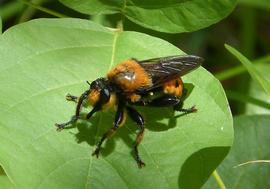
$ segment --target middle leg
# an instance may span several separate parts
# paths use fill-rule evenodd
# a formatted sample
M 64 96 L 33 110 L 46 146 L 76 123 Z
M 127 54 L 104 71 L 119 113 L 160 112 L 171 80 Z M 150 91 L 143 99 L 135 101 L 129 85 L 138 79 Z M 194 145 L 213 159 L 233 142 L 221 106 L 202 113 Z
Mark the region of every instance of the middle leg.
M 125 119 L 124 118 L 125 114 L 124 116 L 124 105 L 122 104 L 118 104 L 117 113 L 116 111 L 115 119 L 113 125 L 113 127 L 112 127 L 104 133 L 101 139 L 98 143 L 95 150 L 92 154 L 93 157 L 94 155 L 98 158 L 99 156 L 99 152 L 100 154 L 101 147 L 104 141 L 109 138 L 116 132 L 119 127 L 119 125 L 121 125 Z
M 143 138 L 144 134 L 144 120 L 142 116 L 134 109 L 130 107 L 127 107 L 127 109 L 128 113 L 132 120 L 136 122 L 139 127 L 140 130 L 137 135 L 134 146 L 135 157 L 139 168 L 141 168 L 145 166 L 145 163 L 141 160 L 138 149 L 138 146 L 141 142 Z

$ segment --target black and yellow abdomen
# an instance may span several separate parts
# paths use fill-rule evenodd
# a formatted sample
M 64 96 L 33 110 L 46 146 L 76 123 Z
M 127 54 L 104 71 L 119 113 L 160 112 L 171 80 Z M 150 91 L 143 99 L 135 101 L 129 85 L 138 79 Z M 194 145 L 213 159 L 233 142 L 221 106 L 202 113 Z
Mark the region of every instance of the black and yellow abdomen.
M 169 94 L 177 97 L 181 97 L 183 92 L 183 82 L 181 78 L 176 78 L 178 79 L 171 80 L 163 84 L 163 91 L 165 94 Z

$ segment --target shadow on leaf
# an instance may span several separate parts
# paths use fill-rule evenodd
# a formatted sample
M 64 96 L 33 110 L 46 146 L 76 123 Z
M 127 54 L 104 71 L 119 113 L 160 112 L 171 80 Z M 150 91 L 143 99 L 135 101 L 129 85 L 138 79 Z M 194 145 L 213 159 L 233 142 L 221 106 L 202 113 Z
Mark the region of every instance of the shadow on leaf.
M 102 136 L 107 130 L 113 126 L 114 114 L 116 112 L 111 111 L 107 112 L 99 112 L 95 114 L 91 119 L 87 120 L 85 119 L 86 115 L 85 113 L 81 114 L 82 119 L 80 119 L 77 123 L 72 125 L 66 129 L 77 127 L 78 131 L 75 135 L 76 139 L 78 143 L 86 142 L 88 144 L 93 148 L 98 143 Z M 159 108 L 155 107 L 142 107 L 138 106 L 134 108 L 145 118 L 146 125 L 145 123 L 146 131 L 149 130 L 157 132 L 165 131 L 175 127 L 177 122 L 177 118 L 186 114 L 184 113 L 175 112 L 172 107 L 163 107 Z M 138 131 L 138 126 L 128 116 L 124 128 L 119 128 L 116 134 L 108 140 L 106 140 L 102 146 L 101 151 L 101 155 L 106 157 L 107 156 L 114 151 L 115 146 L 115 141 L 117 138 L 121 138 L 127 146 L 131 148 L 131 153 L 134 158 L 133 147 L 136 136 L 134 136 Z M 185 88 L 187 88 L 187 92 L 185 95 L 184 99 L 188 97 L 192 91 L 194 86 L 191 84 L 185 84 Z
M 179 188 L 184 189 L 194 189 L 201 188 L 202 186 L 207 180 L 211 174 L 217 167 L 225 157 L 228 152 L 230 148 L 228 147 L 211 147 L 209 148 L 205 148 L 198 151 L 194 153 L 186 160 L 181 168 L 179 175 L 178 182 Z

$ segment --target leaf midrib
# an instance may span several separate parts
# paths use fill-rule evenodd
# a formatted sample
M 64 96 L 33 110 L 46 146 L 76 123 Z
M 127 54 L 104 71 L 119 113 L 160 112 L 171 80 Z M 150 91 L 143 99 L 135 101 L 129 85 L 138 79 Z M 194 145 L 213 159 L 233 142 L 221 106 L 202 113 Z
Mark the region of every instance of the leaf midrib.
M 117 39 L 119 34 L 118 32 L 114 32 L 112 47 L 112 51 L 111 60 L 109 65 L 109 69 L 108 70 L 113 66 L 115 58 L 115 52 Z M 89 155 L 92 157 L 90 158 L 89 159 L 88 173 L 86 179 L 87 179 L 85 185 L 85 189 L 87 189 L 88 185 L 89 181 L 90 183 L 90 179 L 91 177 L 90 176 L 92 171 L 91 170 L 93 162 L 93 158 L 92 154 Z M 99 125 L 101 125 L 102 115 L 100 115 L 99 120 L 97 127 L 97 129 L 94 137 L 96 138 L 99 132 Z M 91 153 L 90 150 L 88 151 Z

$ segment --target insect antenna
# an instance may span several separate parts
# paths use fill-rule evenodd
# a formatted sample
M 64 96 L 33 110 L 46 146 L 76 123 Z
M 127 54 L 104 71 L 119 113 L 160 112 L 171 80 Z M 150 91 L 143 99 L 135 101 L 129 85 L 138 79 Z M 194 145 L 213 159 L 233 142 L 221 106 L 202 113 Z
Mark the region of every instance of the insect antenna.
M 85 82 L 90 86 L 91 86 L 91 83 L 88 81 Z

